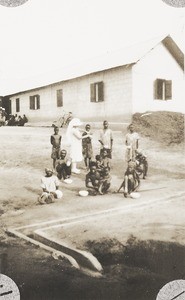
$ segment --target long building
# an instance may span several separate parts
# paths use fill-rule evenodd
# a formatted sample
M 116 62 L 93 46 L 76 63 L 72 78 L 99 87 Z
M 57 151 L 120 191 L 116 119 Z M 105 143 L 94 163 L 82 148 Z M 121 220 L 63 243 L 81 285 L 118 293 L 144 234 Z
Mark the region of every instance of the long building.
M 62 70 L 55 75 L 51 74 L 49 78 L 41 78 L 34 84 L 27 84 L 27 88 L 4 96 L 2 101 L 8 113 L 21 115 L 25 114 L 29 117 L 29 122 L 48 121 L 53 120 L 60 116 L 63 111 L 71 111 L 76 116 L 84 120 L 94 121 L 98 121 L 104 118 L 114 122 L 129 122 L 133 113 L 138 112 L 167 110 L 166 111 L 184 112 L 185 108 L 184 101 L 185 97 L 184 82 L 184 55 L 173 39 L 169 35 L 158 39 L 148 41 L 144 43 L 123 49 L 112 54 L 108 54 L 81 65 Z

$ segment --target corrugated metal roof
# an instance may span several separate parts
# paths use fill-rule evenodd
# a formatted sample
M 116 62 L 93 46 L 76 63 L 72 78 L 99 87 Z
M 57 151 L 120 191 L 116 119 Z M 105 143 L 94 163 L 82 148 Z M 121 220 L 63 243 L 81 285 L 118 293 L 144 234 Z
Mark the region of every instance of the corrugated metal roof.
M 108 53 L 84 62 L 71 66 L 56 70 L 47 74 L 42 74 L 42 76 L 28 79 L 22 79 L 21 82 L 17 83 L 2 94 L 6 95 L 15 94 L 42 87 L 54 84 L 60 82 L 73 79 L 79 77 L 109 69 L 121 66 L 128 65 L 136 63 L 150 51 L 160 43 L 162 42 L 169 51 L 174 57 L 182 68 L 184 68 L 184 54 L 178 47 L 171 37 L 164 35 L 150 40 L 121 49 L 112 53 Z

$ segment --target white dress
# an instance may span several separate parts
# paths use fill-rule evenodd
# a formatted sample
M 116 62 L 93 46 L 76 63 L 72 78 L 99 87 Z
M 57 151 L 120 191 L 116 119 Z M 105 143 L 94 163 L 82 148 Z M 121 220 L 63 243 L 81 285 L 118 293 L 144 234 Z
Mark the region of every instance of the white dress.
M 81 162 L 83 160 L 82 151 L 82 138 L 81 140 L 82 135 L 78 128 L 74 128 L 74 126 L 71 131 L 71 140 L 70 155 L 72 162 Z

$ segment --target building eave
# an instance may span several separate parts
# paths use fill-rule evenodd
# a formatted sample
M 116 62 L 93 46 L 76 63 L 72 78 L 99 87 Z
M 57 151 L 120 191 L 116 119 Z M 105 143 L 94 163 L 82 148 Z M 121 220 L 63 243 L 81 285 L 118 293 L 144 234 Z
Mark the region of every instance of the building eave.
M 170 35 L 166 37 L 162 40 L 163 45 L 168 49 L 168 50 L 177 62 L 182 69 L 183 71 L 184 69 L 184 54 L 178 46 L 171 37 Z
M 41 89 L 51 87 L 56 86 L 69 81 L 75 80 L 79 78 L 82 78 L 88 76 L 94 75 L 102 72 L 111 70 L 123 67 L 127 68 L 130 67 L 136 63 L 128 63 L 130 64 L 122 65 L 110 68 L 97 71 L 89 73 L 79 76 L 73 77 L 63 80 L 51 83 L 34 88 L 23 90 L 15 93 L 4 95 L 4 97 L 8 97 L 9 98 L 14 97 L 18 95 L 27 93 L 32 92 L 36 92 Z

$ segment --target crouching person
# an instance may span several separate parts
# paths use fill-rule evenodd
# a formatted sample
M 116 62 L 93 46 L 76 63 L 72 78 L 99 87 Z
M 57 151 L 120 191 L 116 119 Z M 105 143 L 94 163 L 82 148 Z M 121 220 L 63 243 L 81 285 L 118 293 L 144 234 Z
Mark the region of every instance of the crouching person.
M 63 149 L 63 150 L 60 151 L 60 156 L 58 160 L 56 162 L 56 166 L 57 176 L 59 180 L 64 179 L 62 180 L 66 183 L 71 183 L 71 178 L 70 180 L 71 172 L 71 161 L 68 157 L 67 159 L 67 151 Z
M 46 168 L 45 171 L 45 177 L 44 175 L 41 179 L 41 187 L 43 191 L 41 195 L 41 196 L 38 197 L 38 200 L 40 204 L 47 204 L 55 202 L 55 199 L 59 199 L 62 198 L 63 194 L 59 189 L 59 183 L 58 178 L 54 175 L 52 170 L 48 168 Z
M 135 168 L 136 166 L 134 162 L 130 161 L 128 164 L 127 170 L 126 171 L 124 175 L 124 179 L 120 187 L 117 192 L 119 192 L 123 187 L 123 192 L 125 197 L 126 197 L 133 192 L 135 192 L 139 189 L 140 185 L 140 181 L 139 176 L 136 171 Z
M 136 153 L 136 170 L 138 174 L 138 175 L 142 175 L 144 180 L 145 178 L 146 180 L 146 178 L 148 171 L 148 165 L 147 156 L 143 153 L 141 151 L 137 150 Z
M 107 167 L 106 167 L 102 170 L 101 175 L 101 182 L 99 188 L 99 193 L 102 195 L 108 192 L 109 189 L 111 185 L 111 177 L 109 172 L 109 168 Z
M 95 195 L 100 192 L 99 191 L 99 190 L 101 182 L 101 178 L 100 173 L 97 169 L 96 166 L 96 162 L 91 162 L 90 166 L 90 170 L 88 174 L 87 173 L 85 182 L 86 186 L 89 190 L 90 193 L 94 195 Z

